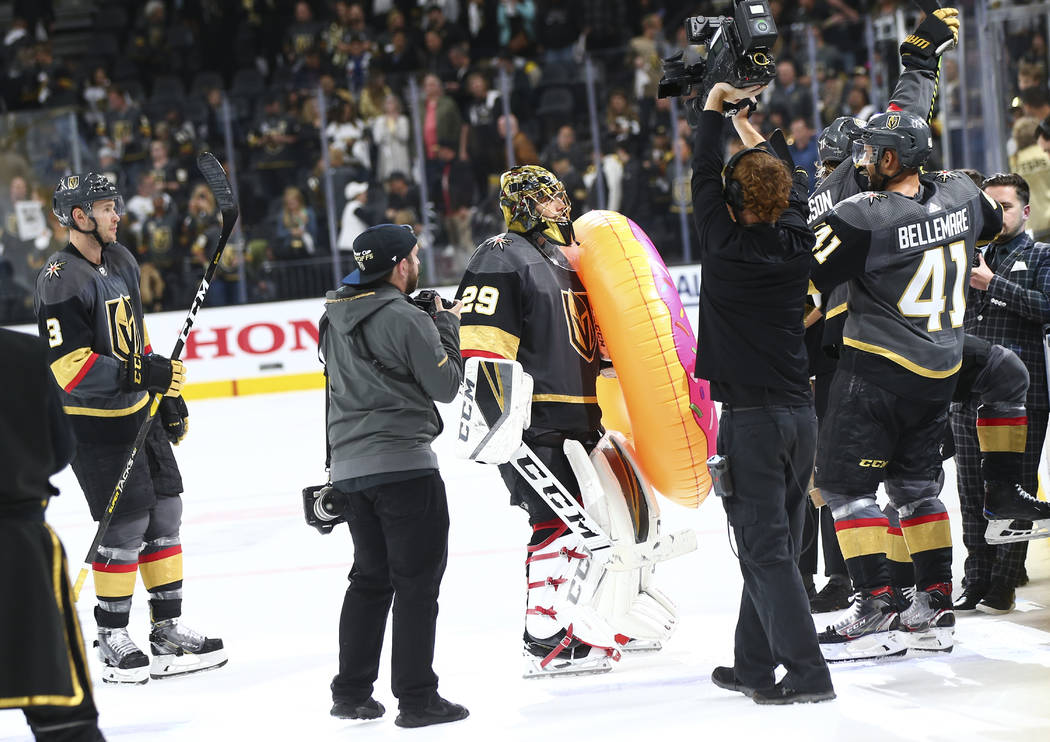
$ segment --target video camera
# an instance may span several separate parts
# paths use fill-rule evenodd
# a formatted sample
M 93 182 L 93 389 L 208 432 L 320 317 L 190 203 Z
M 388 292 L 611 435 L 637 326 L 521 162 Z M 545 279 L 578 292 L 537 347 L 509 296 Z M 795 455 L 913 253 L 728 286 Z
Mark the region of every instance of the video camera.
M 685 20 L 688 43 L 706 46 L 706 58 L 687 66 L 682 51 L 663 60 L 663 77 L 658 84 L 658 98 L 687 95 L 693 86 L 698 86 L 701 103 L 716 83 L 726 82 L 738 89 L 767 83 L 775 79 L 775 61 L 771 50 L 777 39 L 777 32 L 768 0 L 735 0 L 734 16 L 705 17 L 701 16 L 690 17 Z

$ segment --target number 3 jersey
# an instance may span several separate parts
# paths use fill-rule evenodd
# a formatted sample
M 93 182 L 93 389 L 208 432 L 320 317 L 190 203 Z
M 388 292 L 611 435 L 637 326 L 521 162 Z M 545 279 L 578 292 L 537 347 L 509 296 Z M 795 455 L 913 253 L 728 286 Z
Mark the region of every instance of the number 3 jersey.
M 48 358 L 52 374 L 60 389 L 64 410 L 70 417 L 77 439 L 84 441 L 113 443 L 130 442 L 144 418 L 149 395 L 143 391 L 124 391 L 120 383 L 123 362 L 132 353 L 151 353 L 145 332 L 139 289 L 139 269 L 129 250 L 115 242 L 103 249 L 101 266 L 91 263 L 71 245 L 51 256 L 37 277 L 35 307 L 39 332 L 49 345 Z
M 840 365 L 899 395 L 920 400 L 950 399 L 962 358 L 965 300 L 975 247 L 991 240 L 1002 227 L 1002 209 L 961 173 L 943 172 L 920 177 L 920 193 L 914 198 L 886 191 L 860 193 L 836 205 L 814 229 L 816 234 L 811 279 L 817 289 L 823 291 L 849 280 L 848 308 Z
M 518 360 L 534 380 L 530 434 L 532 438 L 548 433 L 587 433 L 599 429 L 601 413 L 596 398 L 596 382 L 600 360 L 597 333 L 584 287 L 573 269 L 556 264 L 526 238 L 513 232 L 495 236 L 481 244 L 470 259 L 456 296 L 465 302 L 461 314 L 460 342 L 462 355 Z

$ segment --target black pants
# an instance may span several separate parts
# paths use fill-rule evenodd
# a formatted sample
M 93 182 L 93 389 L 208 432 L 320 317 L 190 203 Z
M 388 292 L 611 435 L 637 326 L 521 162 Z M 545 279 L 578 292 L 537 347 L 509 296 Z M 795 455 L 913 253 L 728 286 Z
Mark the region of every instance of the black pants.
M 817 575 L 817 535 L 819 531 L 820 545 L 824 560 L 824 574 L 828 577 L 834 576 L 848 577 L 847 567 L 840 548 L 834 526 L 834 520 L 829 507 L 816 508 L 811 500 L 807 500 L 802 539 L 802 549 L 799 560 L 799 568 L 803 575 Z M 814 382 L 814 395 L 815 409 L 819 426 L 822 422 L 827 406 L 833 372 L 816 374 Z
M 819 649 L 805 591 L 797 565 L 808 484 L 816 445 L 816 419 L 812 408 L 774 406 L 734 410 L 730 405 L 723 405 L 718 438 L 718 452 L 729 457 L 735 495 L 722 501 L 734 531 L 744 583 L 735 635 L 734 667 L 739 680 L 750 687 L 772 687 L 775 667 L 782 664 L 787 671 L 783 684 L 796 690 L 813 691 L 831 689 L 830 673 Z
M 354 560 L 340 618 L 339 637 L 339 672 L 332 682 L 333 699 L 353 702 L 365 700 L 372 694 L 378 671 L 388 613 L 393 615 L 391 687 L 401 709 L 421 709 L 436 691 L 438 679 L 432 668 L 440 583 L 447 563 L 449 517 L 444 483 L 436 470 L 427 476 L 348 492 L 347 518 L 354 545 Z

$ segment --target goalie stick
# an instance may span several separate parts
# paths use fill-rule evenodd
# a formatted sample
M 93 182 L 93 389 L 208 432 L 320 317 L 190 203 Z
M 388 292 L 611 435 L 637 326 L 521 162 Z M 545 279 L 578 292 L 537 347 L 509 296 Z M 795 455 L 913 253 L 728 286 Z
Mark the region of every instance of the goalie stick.
M 187 338 L 205 298 L 217 267 L 239 214 L 230 183 L 225 172 L 215 156 L 208 152 L 203 152 L 198 156 L 197 165 L 214 197 L 222 216 L 222 227 L 215 251 L 196 292 L 170 358 L 178 359 L 183 351 Z M 73 587 L 73 600 L 77 602 L 81 590 L 93 563 L 98 547 L 112 520 L 114 512 L 138 454 L 158 409 L 162 394 L 156 392 L 149 403 L 147 416 L 140 426 L 130 450 L 128 459 L 115 486 L 95 535 Z

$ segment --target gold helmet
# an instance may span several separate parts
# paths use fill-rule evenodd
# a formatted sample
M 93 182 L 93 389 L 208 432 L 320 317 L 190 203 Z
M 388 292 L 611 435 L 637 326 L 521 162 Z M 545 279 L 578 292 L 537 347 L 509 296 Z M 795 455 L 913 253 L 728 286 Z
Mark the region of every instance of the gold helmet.
M 526 234 L 538 229 L 545 238 L 559 245 L 565 246 L 571 244 L 574 238 L 571 220 L 571 203 L 563 185 L 552 173 L 541 167 L 533 165 L 523 165 L 503 173 L 500 180 L 500 204 L 508 231 Z M 560 199 L 564 206 L 555 216 L 541 216 L 538 206 L 555 198 Z

